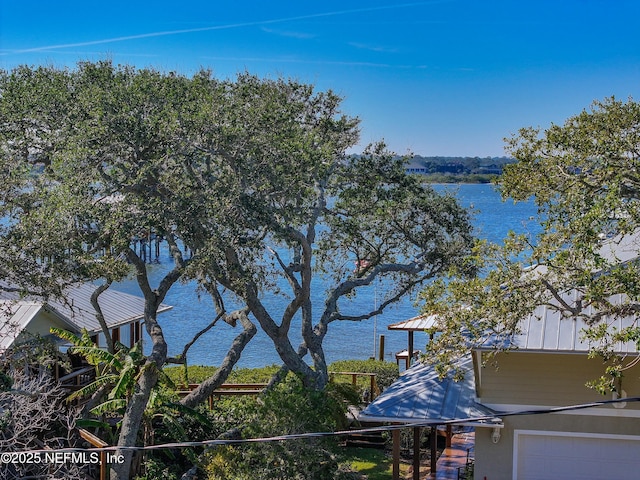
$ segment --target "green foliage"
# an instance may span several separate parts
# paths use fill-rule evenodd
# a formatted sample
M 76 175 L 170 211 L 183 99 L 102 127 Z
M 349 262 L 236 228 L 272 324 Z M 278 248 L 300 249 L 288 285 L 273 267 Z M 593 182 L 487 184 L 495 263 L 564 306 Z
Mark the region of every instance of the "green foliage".
M 399 376 L 399 369 L 396 363 L 370 359 L 368 360 L 347 360 L 337 361 L 329 365 L 329 372 L 351 372 L 376 373 L 376 381 L 378 388 L 382 391 L 392 384 Z M 364 377 L 359 377 L 357 383 L 360 388 L 370 389 L 370 379 Z M 336 376 L 335 381 L 351 381 L 351 377 L 341 376 Z
M 227 379 L 226 383 L 267 383 L 282 367 L 274 365 L 258 368 L 238 368 L 233 370 Z M 192 365 L 188 365 L 188 375 L 189 383 L 195 384 L 200 383 L 215 374 L 218 368 L 214 366 Z M 183 384 L 183 371 L 182 367 L 168 366 L 162 370 L 175 385 L 179 386 Z
M 181 475 L 177 473 L 168 465 L 162 461 L 152 457 L 146 459 L 144 464 L 145 474 L 140 476 L 134 477 L 138 480 L 155 480 L 159 479 L 168 480 L 178 480 Z
M 306 439 L 255 443 L 236 446 L 217 447 L 207 454 L 206 470 L 210 479 L 306 479 L 310 478 L 319 479 L 350 478 L 350 474 L 340 464 L 334 438 L 310 438 Z M 322 392 L 306 389 L 296 376 L 289 376 L 287 380 L 258 400 L 243 403 L 231 416 L 228 408 L 221 412 L 228 428 L 236 427 L 241 429 L 243 438 L 260 438 L 307 432 L 332 432 L 340 426 L 338 419 L 344 419 L 344 402 L 330 390 Z
M 145 429 L 152 438 L 153 443 L 166 443 L 210 440 L 215 429 L 214 418 L 208 410 L 203 409 L 192 409 L 180 404 L 172 391 L 161 389 L 155 389 L 152 393 L 145 415 Z M 148 452 L 145 456 L 144 468 L 148 477 L 153 478 L 153 471 L 164 470 L 169 474 L 180 476 L 193 465 L 199 463 L 198 456 L 202 450 L 197 448 L 183 448 Z M 149 468 L 147 460 L 151 462 Z
M 142 353 L 140 343 L 131 348 L 118 343 L 116 353 L 111 353 L 95 345 L 85 329 L 80 336 L 62 329 L 52 328 L 51 332 L 57 336 L 74 344 L 69 350 L 70 353 L 76 353 L 85 357 L 90 365 L 96 367 L 96 379 L 91 383 L 72 393 L 67 400 L 71 401 L 80 398 L 85 398 L 92 395 L 102 388 L 109 389 L 106 400 L 91 410 L 94 415 L 102 415 L 112 412 L 124 412 L 128 399 L 132 393 L 135 383 L 143 368 L 145 358 Z
M 345 460 L 355 471 L 362 475 L 366 475 L 366 480 L 388 480 L 392 478 L 393 468 L 392 461 L 384 450 L 363 448 L 347 448 L 344 452 Z M 408 472 L 407 464 L 401 463 L 400 468 L 401 475 L 406 475 Z
M 440 315 L 442 333 L 427 348 L 429 355 L 437 359 L 444 372 L 463 351 L 490 341 L 496 350 L 510 347 L 513 334 L 518 332 L 518 321 L 542 304 L 568 319 L 580 318 L 588 325 L 583 334 L 590 347 L 590 355 L 605 360 L 602 378 L 589 383 L 600 391 L 617 391 L 617 379 L 635 363 L 626 361 L 616 351 L 620 342 L 639 343 L 640 333 L 635 317 L 640 305 L 640 268 L 636 235 L 640 232 L 640 178 L 637 173 L 640 162 L 640 105 L 631 99 L 625 102 L 609 98 L 570 118 L 562 125 L 552 125 L 544 131 L 536 128 L 524 128 L 508 140 L 507 150 L 518 162 L 505 167 L 500 187 L 504 197 L 522 201 L 533 198 L 539 210 L 540 233 L 533 235 L 509 235 L 502 245 L 478 244 L 469 260 L 482 275 L 469 281 L 452 269 L 449 278 L 436 282 L 423 291 L 426 312 Z M 615 319 L 626 319 L 626 328 L 615 328 Z M 623 255 L 612 253 L 622 243 Z
M 0 392 L 2 392 L 10 390 L 13 384 L 13 380 L 10 376 L 3 372 L 0 372 Z
M 470 215 L 449 195 L 440 195 L 404 171 L 404 161 L 378 143 L 356 157 L 345 154 L 358 141 L 358 119 L 341 112 L 342 97 L 290 79 L 262 79 L 245 72 L 230 80 L 216 80 L 209 71 L 201 71 L 190 77 L 104 62 L 80 62 L 75 70 L 24 67 L 0 74 L 0 110 L 3 114 L 0 159 L 15 177 L 7 178 L 6 211 L 15 219 L 4 236 L 16 258 L 28 258 L 44 268 L 53 268 L 60 279 L 119 279 L 126 273 L 127 259 L 135 265 L 144 290 L 150 293 L 136 255 L 130 248 L 133 237 L 151 231 L 175 245 L 178 240 L 195 254 L 187 261 L 173 248 L 176 270 L 162 282 L 162 297 L 173 282 L 192 278 L 209 287 L 222 312 L 222 289 L 245 305 L 274 343 L 288 369 L 303 376 L 307 385 L 322 389 L 327 380 L 323 342 L 331 321 L 369 319 L 461 260 L 471 245 Z M 363 289 L 370 288 L 374 279 L 383 279 L 393 286 L 375 311 L 363 312 L 354 318 L 343 313 L 343 304 Z M 306 307 L 311 296 L 312 277 L 324 271 L 333 280 L 324 309 L 315 313 Z M 266 308 L 261 299 L 272 294 L 288 294 L 288 303 L 278 319 Z M 311 356 L 299 356 L 291 319 L 302 315 L 301 336 Z M 367 260 L 370 268 L 357 273 L 352 269 L 355 260 Z M 145 322 L 161 331 L 152 314 Z M 165 342 L 160 334 L 154 341 Z
M 284 364 L 303 379 L 304 384 L 322 392 L 328 380 L 323 344 L 332 321 L 367 320 L 455 265 L 460 271 L 472 243 L 470 215 L 449 195 L 441 195 L 404 172 L 403 161 L 379 143 L 357 157 L 345 153 L 357 143 L 359 119 L 342 113 L 340 96 L 291 79 L 262 79 L 244 72 L 233 79 L 217 80 L 207 70 L 188 76 L 102 62 L 80 62 L 75 69 L 21 67 L 0 73 L 0 209 L 12 221 L 0 226 L 0 263 L 11 272 L 2 276 L 31 283 L 56 294 L 56 282 L 118 280 L 132 267 L 145 301 L 145 324 L 153 343 L 149 359 L 137 351 L 116 350 L 111 358 L 82 343 L 77 348 L 103 368 L 98 379 L 83 395 L 109 385 L 105 408 L 127 406 L 119 441 L 121 445 L 132 445 L 143 437 L 139 424 L 169 350 L 156 316 L 157 308 L 174 282 L 194 280 L 213 297 L 216 308 L 230 324 L 237 319 L 224 306 L 232 297 L 248 321 L 251 314 L 273 342 Z M 132 248 L 132 239 L 150 232 L 169 242 L 174 268 L 155 286 L 148 285 L 147 266 Z M 348 315 L 345 303 L 381 278 L 394 286 L 374 310 Z M 313 277 L 325 271 L 332 282 L 322 309 L 311 309 Z M 262 299 L 281 294 L 286 304 L 275 316 Z M 245 342 L 234 342 L 229 358 L 237 360 Z M 113 466 L 121 477 L 128 477 L 128 464 Z M 368 268 L 354 272 L 353 261 L 367 260 Z M 194 254 L 184 259 L 181 246 Z

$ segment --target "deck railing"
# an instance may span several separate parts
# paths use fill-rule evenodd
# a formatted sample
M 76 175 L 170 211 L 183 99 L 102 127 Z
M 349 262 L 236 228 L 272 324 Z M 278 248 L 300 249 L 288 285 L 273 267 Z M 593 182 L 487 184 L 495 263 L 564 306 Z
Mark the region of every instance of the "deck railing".
M 89 384 L 95 380 L 95 366 L 86 366 L 75 369 L 70 373 L 58 378 L 58 382 L 65 388 L 72 391 L 75 391 Z
M 108 446 L 108 444 L 96 436 L 84 429 L 78 429 L 79 433 L 81 437 L 86 441 L 93 447 L 99 448 L 103 448 Z M 108 476 L 107 451 L 100 451 L 100 465 L 99 480 L 107 480 Z
M 351 376 L 352 385 L 356 386 L 358 377 L 369 377 L 368 401 L 371 402 L 380 394 L 380 390 L 377 383 L 376 379 L 377 373 L 353 372 L 329 372 L 330 381 L 334 381 L 334 376 L 338 375 L 345 376 Z
M 267 386 L 267 383 L 227 383 L 219 386 L 208 398 L 209 409 L 212 409 L 215 400 L 219 400 L 223 396 L 241 396 L 252 395 L 256 396 L 262 393 Z M 189 387 L 181 386 L 177 393 L 179 396 L 184 397 L 194 390 L 199 387 L 199 384 L 189 384 Z

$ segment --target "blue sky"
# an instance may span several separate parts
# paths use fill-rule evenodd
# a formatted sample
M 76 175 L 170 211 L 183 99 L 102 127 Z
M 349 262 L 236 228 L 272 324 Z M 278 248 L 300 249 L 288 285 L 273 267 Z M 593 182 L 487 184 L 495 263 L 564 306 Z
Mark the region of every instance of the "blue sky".
M 344 97 L 344 112 L 362 118 L 361 146 L 383 138 L 396 153 L 411 152 L 422 155 L 502 156 L 505 138 L 525 126 L 547 127 L 587 108 L 593 100 L 611 96 L 640 99 L 640 37 L 637 32 L 640 4 L 637 0 L 440 0 L 418 2 L 389 0 L 301 2 L 251 1 L 87 1 L 61 1 L 0 0 L 0 69 L 11 69 L 20 64 L 74 67 L 77 61 L 109 59 L 116 63 L 155 68 L 190 75 L 202 67 L 211 69 L 217 76 L 226 78 L 244 70 L 263 76 L 285 76 L 316 84 L 319 89 L 331 89 Z

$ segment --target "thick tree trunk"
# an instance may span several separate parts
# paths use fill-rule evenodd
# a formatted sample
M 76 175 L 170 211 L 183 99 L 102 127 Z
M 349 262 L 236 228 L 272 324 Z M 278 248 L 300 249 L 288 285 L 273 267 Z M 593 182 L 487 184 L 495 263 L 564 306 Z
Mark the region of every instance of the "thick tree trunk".
M 158 377 L 158 373 L 155 365 L 150 365 L 143 373 L 136 384 L 134 393 L 128 404 L 123 420 L 119 437 L 118 446 L 130 447 L 135 446 L 142 419 L 150 396 L 151 391 L 157 382 Z M 111 474 L 110 476 L 112 480 L 128 480 L 130 476 L 131 465 L 134 451 L 127 449 L 117 449 L 115 455 L 122 455 L 125 461 L 121 463 L 115 463 L 111 465 Z
M 157 321 L 157 311 L 168 290 L 180 278 L 181 268 L 175 268 L 163 279 L 158 289 L 154 291 L 150 287 L 147 275 L 146 266 L 132 250 L 127 252 L 128 259 L 135 265 L 138 283 L 144 295 L 145 301 L 144 323 L 152 344 L 152 349 L 143 368 L 134 388 L 134 393 L 128 404 L 123 419 L 118 442 L 118 447 L 136 447 L 136 442 L 151 392 L 157 382 L 160 370 L 166 362 L 168 348 L 161 328 Z M 118 448 L 115 454 L 123 456 L 124 462 L 112 464 L 110 476 L 112 480 L 129 480 L 133 451 L 127 448 Z M 183 263 L 179 261 L 175 263 Z
M 147 303 L 145 315 L 145 324 L 153 344 L 152 351 L 135 386 L 134 393 L 128 404 L 123 419 L 117 447 L 134 447 L 151 392 L 158 380 L 159 372 L 167 359 L 167 346 L 161 329 L 157 322 L 156 315 L 160 302 L 157 298 L 151 306 Z M 124 462 L 111 465 L 111 480 L 129 480 L 133 450 L 119 448 L 115 454 L 123 456 Z

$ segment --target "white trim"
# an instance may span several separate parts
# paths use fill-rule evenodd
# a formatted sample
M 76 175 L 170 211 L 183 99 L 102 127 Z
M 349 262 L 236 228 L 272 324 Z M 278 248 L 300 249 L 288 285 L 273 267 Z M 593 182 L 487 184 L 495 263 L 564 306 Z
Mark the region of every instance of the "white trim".
M 615 440 L 635 441 L 640 442 L 640 435 L 607 434 L 586 432 L 551 431 L 547 430 L 542 431 L 538 430 L 534 430 L 514 429 L 513 446 L 512 476 L 513 480 L 517 480 L 518 464 L 518 450 L 519 438 L 520 436 L 561 437 L 586 438 L 593 439 L 595 438 L 604 440 L 608 439 Z
M 549 412 L 554 415 L 570 415 L 593 416 L 610 417 L 633 418 L 640 418 L 640 410 L 636 409 L 620 408 L 617 409 L 612 406 L 616 404 L 611 404 L 607 407 L 606 405 L 558 412 Z M 544 410 L 556 408 L 561 408 L 561 406 L 535 405 L 505 404 L 484 403 L 479 401 L 477 402 L 495 411 L 508 413 L 533 410 Z
M 362 422 L 390 423 L 395 424 L 420 425 L 425 427 L 432 426 L 447 426 L 445 425 L 472 427 L 505 428 L 501 418 L 487 417 L 487 420 L 481 420 L 477 417 L 466 419 L 426 419 L 406 418 L 364 415 L 360 414 L 357 419 Z M 493 419 L 497 423 L 492 423 Z
M 545 349 L 537 348 L 513 347 L 513 348 L 501 350 L 501 353 L 515 353 L 538 354 L 542 354 L 549 355 L 553 354 L 580 355 L 585 356 L 591 351 L 587 348 L 581 349 L 582 350 L 572 349 Z M 634 351 L 614 351 L 613 354 L 620 356 L 626 356 L 633 357 L 640 356 L 640 352 Z M 493 347 L 478 347 L 473 350 L 482 353 L 495 353 L 496 349 Z

